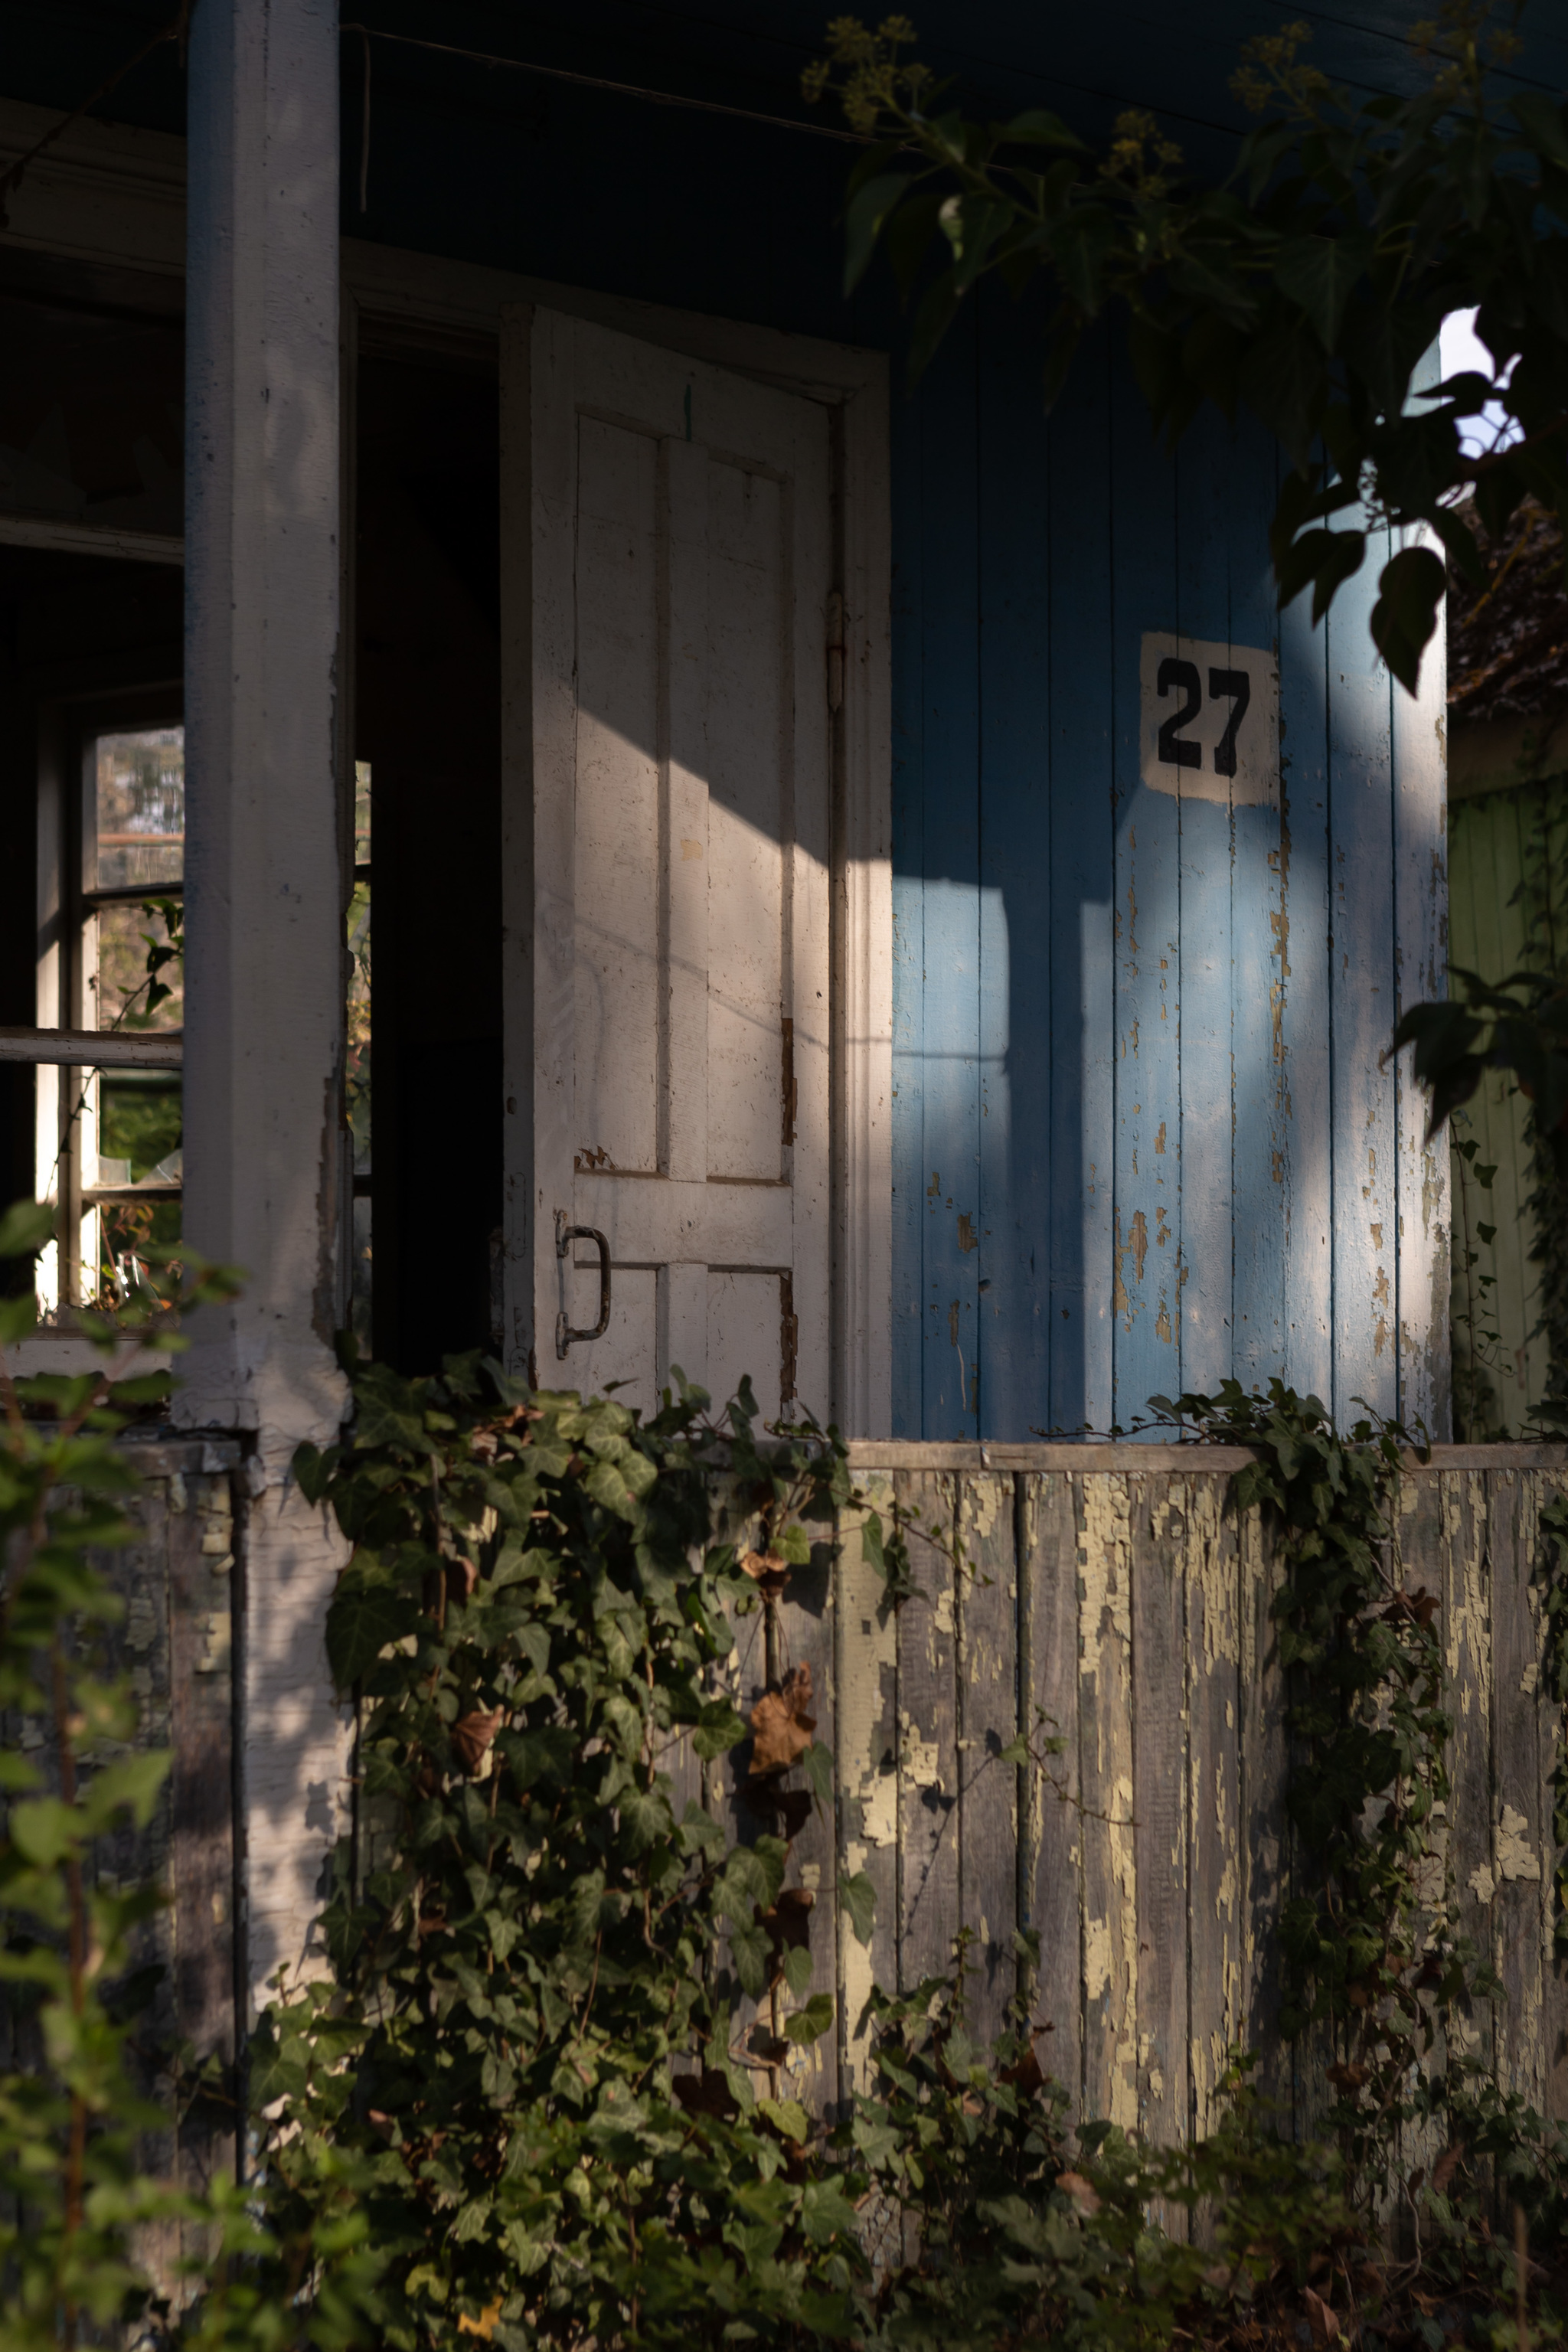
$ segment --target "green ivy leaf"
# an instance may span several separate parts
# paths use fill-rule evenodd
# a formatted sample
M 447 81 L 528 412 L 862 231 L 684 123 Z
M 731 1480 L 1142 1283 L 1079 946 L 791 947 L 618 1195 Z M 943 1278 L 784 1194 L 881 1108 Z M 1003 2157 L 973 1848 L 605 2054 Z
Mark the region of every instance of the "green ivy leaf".
M 838 1880 L 838 1895 L 840 1905 L 847 1915 L 858 1941 L 863 1946 L 868 1946 L 873 1933 L 876 1904 L 875 1888 L 868 1874 L 861 1872 L 854 1874 L 841 1874 Z
M 326 1643 L 329 1664 L 339 1691 L 349 1690 L 374 1667 L 383 1650 L 405 1638 L 418 1624 L 420 1610 L 412 1597 L 385 1580 L 362 1577 L 351 1571 L 343 1580 L 327 1612 Z
M 832 1997 L 823 1991 L 811 1996 L 803 2007 L 788 2015 L 784 2021 L 784 2030 L 786 2039 L 793 2043 L 805 2045 L 813 2043 L 830 2029 L 834 2021 L 835 2005 Z

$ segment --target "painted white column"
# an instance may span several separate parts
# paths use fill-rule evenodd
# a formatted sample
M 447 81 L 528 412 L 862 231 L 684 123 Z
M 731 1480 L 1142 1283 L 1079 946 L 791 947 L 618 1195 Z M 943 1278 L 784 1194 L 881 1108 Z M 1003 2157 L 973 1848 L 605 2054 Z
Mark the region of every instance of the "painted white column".
M 241 1736 L 252 1987 L 306 1956 L 324 1857 L 344 1819 L 343 1727 L 327 1682 L 321 1624 L 342 1547 L 291 1485 L 288 1465 L 300 1440 L 328 1441 L 338 1427 L 345 1389 L 330 1348 L 336 1318 L 342 965 L 334 742 L 339 621 L 339 62 L 336 0 L 200 0 L 190 37 L 187 383 L 185 1230 L 195 1248 L 247 1270 L 245 1294 L 232 1308 L 194 1317 L 177 1414 L 184 1423 L 249 1433 L 253 1494 L 245 1564 Z

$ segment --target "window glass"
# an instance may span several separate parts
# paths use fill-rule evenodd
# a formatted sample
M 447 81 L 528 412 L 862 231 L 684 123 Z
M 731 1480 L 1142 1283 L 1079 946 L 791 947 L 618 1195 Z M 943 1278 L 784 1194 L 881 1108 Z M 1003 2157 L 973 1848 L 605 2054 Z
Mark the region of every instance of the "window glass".
M 100 735 L 96 742 L 96 872 L 89 877 L 89 888 L 116 889 L 177 883 L 182 879 L 184 824 L 184 728 L 165 727 Z
M 89 1024 L 104 1029 L 159 1030 L 183 1027 L 183 950 L 179 900 L 151 898 L 145 901 L 110 901 L 98 908 L 96 1016 Z

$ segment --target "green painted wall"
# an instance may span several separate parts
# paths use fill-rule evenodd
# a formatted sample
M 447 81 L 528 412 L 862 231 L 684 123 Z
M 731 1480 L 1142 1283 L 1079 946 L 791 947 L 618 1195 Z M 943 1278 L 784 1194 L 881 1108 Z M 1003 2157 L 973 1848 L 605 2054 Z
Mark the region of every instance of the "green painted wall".
M 1456 1438 L 1518 1434 L 1547 1388 L 1547 1347 L 1536 1329 L 1540 1318 L 1540 1267 L 1531 1260 L 1537 1230 L 1525 1204 L 1533 1187 L 1526 1128 L 1528 1108 L 1510 1079 L 1494 1073 L 1455 1124 L 1453 1167 L 1453 1316 Z M 1568 775 L 1559 775 L 1451 802 L 1449 822 L 1450 961 L 1496 982 L 1528 962 L 1527 927 L 1549 940 L 1552 916 L 1568 913 L 1568 876 L 1557 871 L 1568 829 Z M 1562 925 L 1558 964 L 1568 962 L 1568 924 Z M 1478 1182 L 1474 1170 L 1495 1167 L 1489 1191 Z M 1471 1140 L 1477 1149 L 1468 1159 L 1461 1147 Z

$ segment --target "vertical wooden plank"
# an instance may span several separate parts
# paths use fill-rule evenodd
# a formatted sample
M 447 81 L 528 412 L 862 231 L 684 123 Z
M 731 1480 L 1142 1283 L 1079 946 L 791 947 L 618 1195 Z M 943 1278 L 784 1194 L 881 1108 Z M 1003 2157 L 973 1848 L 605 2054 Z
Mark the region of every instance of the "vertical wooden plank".
M 930 1438 L 969 1439 L 978 1434 L 977 1349 L 980 1110 L 977 1055 L 980 990 L 978 696 L 975 383 L 977 324 L 973 310 L 961 318 L 919 394 L 921 420 L 922 528 L 927 542 L 920 624 L 922 664 L 920 713 L 927 790 L 923 823 L 923 912 L 922 1214 L 922 1434 Z
M 169 1582 L 171 1874 L 174 1896 L 175 2025 L 179 2037 L 192 2044 L 198 2063 L 215 2053 L 228 2063 L 235 2056 L 233 1904 L 235 1881 L 233 1737 L 234 1710 L 231 1592 L 235 1554 L 233 1502 L 227 1473 L 169 1480 L 171 1509 L 165 1521 Z M 198 2107 L 182 2120 L 179 2130 L 181 2177 L 192 2187 L 234 2170 L 234 2135 L 215 2128 L 213 2109 Z
M 913 1521 L 908 1537 L 914 1581 L 921 1597 L 904 1602 L 898 1618 L 899 1987 L 906 1991 L 928 1977 L 949 1974 L 960 1920 L 958 1846 L 954 1592 L 951 1544 L 955 1482 L 939 1473 L 896 1472 L 894 1490 Z
M 1112 1204 L 1114 1150 L 1113 1018 L 1113 692 L 1104 656 L 1112 637 L 1110 341 L 1103 334 L 1090 338 L 1054 411 L 1049 431 L 1051 569 L 1049 630 L 1050 711 L 1052 1102 L 1050 1250 L 1051 1401 L 1047 1426 L 1107 1428 L 1112 1418 Z
M 1522 1472 L 1501 1469 L 1487 1473 L 1493 1654 L 1491 1906 L 1494 1959 L 1506 1990 L 1507 2004 L 1498 2021 L 1497 2074 L 1500 2088 L 1520 2093 L 1535 2108 L 1542 2105 L 1542 1800 L 1535 1690 L 1540 1664 L 1531 1607 L 1527 1515 L 1521 1492 Z
M 1275 1044 L 1284 1087 L 1284 1265 L 1287 1381 L 1300 1391 L 1332 1402 L 1331 1185 L 1330 1171 L 1331 1042 L 1330 872 L 1326 640 L 1310 624 L 1310 596 L 1302 595 L 1281 614 L 1281 804 L 1279 856 L 1279 931 L 1273 982 L 1282 991 Z
M 1210 2132 L 1217 2120 L 1215 2092 L 1230 2047 L 1241 2039 L 1246 2025 L 1239 1718 L 1241 1642 L 1238 1547 L 1234 1513 L 1226 1507 L 1225 1483 L 1213 1476 L 1188 1479 L 1185 1546 L 1191 1762 L 1188 1805 L 1191 1908 L 1191 2042 L 1194 2134 Z
M 1286 1687 L 1278 1655 L 1273 1603 L 1282 1578 L 1275 1547 L 1266 1539 L 1260 1513 L 1255 1507 L 1239 1518 L 1237 1528 L 1240 1595 L 1238 1615 L 1241 1657 L 1241 1847 L 1244 1990 L 1240 2038 L 1261 2060 L 1254 2081 L 1287 2137 L 1293 2120 L 1290 2061 L 1278 2036 L 1281 1985 L 1278 1933 L 1288 1869 Z
M 1390 1414 L 1397 1406 L 1397 1130 L 1394 1074 L 1380 1066 L 1394 1020 L 1393 837 L 1389 677 L 1370 646 L 1370 610 L 1388 552 L 1386 530 L 1371 533 L 1362 570 L 1342 587 L 1328 617 L 1331 858 L 1331 898 L 1333 1372 L 1332 1409 L 1342 1425 L 1354 1420 L 1356 1397 Z
M 891 506 L 892 984 L 892 1358 L 891 1433 L 898 1437 L 921 1437 L 925 1309 L 923 1259 L 924 1188 L 929 1177 L 923 1115 L 926 1068 L 924 971 L 925 749 L 922 724 L 923 638 L 920 623 L 926 570 L 919 408 L 910 399 L 894 399 L 890 417 L 892 472 L 897 489 Z
M 1051 1288 L 1049 1255 L 1041 1239 L 1051 1230 L 1055 1034 L 1052 1009 L 1055 923 L 1052 811 L 1047 784 L 1050 751 L 1050 681 L 1039 650 L 1048 643 L 1051 527 L 1047 436 L 1042 423 L 1037 345 L 1013 304 L 995 303 L 984 315 L 979 398 L 981 624 L 981 1179 L 979 1334 L 982 1434 L 1018 1441 L 1050 1424 Z
M 1457 1927 L 1483 1954 L 1491 1952 L 1492 1837 L 1492 1622 L 1489 1586 L 1488 1502 L 1485 1475 L 1477 1470 L 1437 1473 L 1441 1508 L 1444 1642 L 1448 1710 L 1454 1726 L 1450 1752 L 1449 1846 Z M 1497 2014 L 1489 2000 L 1476 2003 L 1463 2025 L 1467 2047 L 1479 2057 L 1488 2074 L 1494 2071 Z
M 1183 1388 L 1211 1391 L 1233 1370 L 1233 1118 L 1231 815 L 1228 801 L 1206 797 L 1224 782 L 1211 773 L 1173 769 L 1172 782 L 1179 789 L 1180 1026 L 1179 1129 L 1181 1192 L 1180 1270 L 1185 1283 L 1166 1319 L 1180 1345 L 1170 1369 Z M 1226 515 L 1237 488 L 1227 479 L 1231 435 L 1217 412 L 1205 411 L 1185 435 L 1174 467 L 1177 494 L 1177 568 L 1174 625 L 1184 637 L 1216 642 L 1230 638 Z M 1208 682 L 1200 664 L 1201 688 L 1206 698 Z
M 1169 2146 L 1186 2140 L 1189 2117 L 1188 2012 L 1188 1911 L 1194 1891 L 1188 1883 L 1184 1794 L 1187 1743 L 1185 1529 L 1191 1507 L 1186 1481 L 1166 1475 L 1131 1476 L 1129 1482 L 1132 1633 L 1131 1686 L 1137 1950 L 1137 2076 L 1140 2128 L 1153 2145 Z M 1177 2208 L 1163 2217 L 1168 2230 L 1185 2225 Z
M 983 1474 L 963 1480 L 961 1530 L 967 1568 L 957 1584 L 957 1665 L 960 1907 L 962 1921 L 973 1936 L 968 1995 L 971 2035 L 988 2050 L 1004 2026 L 1018 1979 L 1012 1940 L 1017 1925 L 1018 1769 L 998 1759 L 1019 1730 L 1015 1482 L 1009 1474 Z
M 837 1690 L 835 1581 L 829 1544 L 814 1539 L 810 1564 L 794 1570 L 778 1609 L 776 1675 L 781 1678 L 794 1670 L 808 1670 L 811 1677 L 816 1740 L 837 1757 Z M 816 1804 L 793 1841 L 785 1884 L 810 1896 L 809 1932 L 813 1968 L 809 1994 L 837 1995 L 838 1973 L 837 1883 L 838 1838 L 835 1802 L 830 1799 L 825 1806 Z M 829 2032 L 801 2051 L 790 2064 L 790 2089 L 817 2114 L 834 2109 L 840 2096 L 837 2034 Z M 797 2004 L 781 1985 L 774 2006 L 781 2018 Z M 805 1776 L 800 1771 L 788 1776 L 793 1786 L 801 1786 Z M 821 1531 L 808 1524 L 807 1532 L 816 1538 Z
M 1026 1773 L 1019 1874 L 1020 1922 L 1039 1937 L 1039 1966 L 1032 1990 L 1031 2021 L 1050 2030 L 1038 2046 L 1042 2066 L 1067 2087 L 1076 2110 L 1082 2096 L 1082 1911 L 1083 1849 L 1079 1802 L 1079 1506 L 1076 1481 L 1065 1473 L 1029 1474 L 1022 1482 L 1020 1628 L 1024 1720 L 1033 1743 L 1059 1736 L 1065 1751 Z
M 838 1853 L 844 1872 L 869 1878 L 876 1902 L 870 1944 L 862 1944 L 843 1907 L 838 1911 L 838 2052 L 842 2095 L 869 2087 L 868 2002 L 874 1984 L 890 1990 L 896 1986 L 898 1912 L 897 1626 L 881 1577 L 864 1557 L 861 1532 L 867 1510 L 878 1512 L 885 1531 L 891 1533 L 892 1482 L 874 1478 L 867 1483 L 865 1508 L 847 1510 L 840 1517 L 834 1630 L 837 1642 L 835 1739 Z
M 1568 1962 L 1557 1955 L 1555 1871 L 1559 1852 L 1553 1818 L 1554 1798 L 1552 1777 L 1563 1754 L 1563 1708 L 1552 1699 L 1543 1684 L 1539 1686 L 1538 1718 L 1542 1808 L 1542 2042 L 1544 2083 L 1543 2111 L 1550 2119 L 1568 2119 Z M 1531 1486 L 1534 1536 L 1531 1556 L 1537 1573 L 1542 1560 L 1540 1517 L 1542 1509 L 1562 1500 L 1568 1488 L 1568 1480 L 1560 1473 L 1538 1470 L 1523 1474 Z M 1542 1654 L 1544 1626 L 1542 1589 L 1532 1585 L 1531 1599 L 1538 1658 Z
M 1171 626 L 1177 604 L 1174 471 L 1149 434 L 1141 397 L 1125 367 L 1112 376 L 1116 473 L 1113 517 L 1116 828 L 1115 891 L 1115 1194 L 1112 1213 L 1115 1419 L 1124 1424 L 1144 1410 L 1152 1394 L 1179 1392 L 1183 1376 L 1176 1336 L 1183 1261 L 1182 1093 L 1179 1069 L 1182 974 L 1181 807 L 1173 793 L 1151 790 L 1141 778 L 1141 646 L 1143 631 Z
M 1437 635 L 1425 651 L 1415 695 L 1393 685 L 1391 718 L 1394 827 L 1395 1013 L 1400 1016 L 1413 1003 L 1446 996 L 1448 961 L 1446 851 L 1447 785 L 1447 656 L 1445 615 L 1440 608 Z M 1397 1133 L 1398 1339 L 1399 1412 L 1408 1426 L 1421 1421 L 1434 1439 L 1447 1439 L 1451 1426 L 1449 1325 L 1449 1155 L 1447 1137 L 1426 1139 L 1428 1097 L 1413 1078 L 1411 1049 L 1405 1050 L 1395 1066 Z M 1439 349 L 1434 342 L 1412 377 L 1412 391 L 1428 391 L 1442 379 Z M 1394 545 L 1436 544 L 1435 535 L 1422 529 L 1394 534 Z
M 1089 1473 L 1075 1483 L 1079 1505 L 1079 1776 L 1083 1804 L 1084 2071 L 1083 2115 L 1135 2129 L 1138 2122 L 1139 1947 L 1133 1802 L 1130 1495 L 1126 1477 L 1115 1473 Z
M 1269 803 L 1237 806 L 1232 810 L 1231 975 L 1233 1054 L 1232 1190 L 1234 1225 L 1232 1356 L 1236 1377 L 1262 1389 L 1272 1376 L 1286 1377 L 1289 1352 L 1287 1288 L 1290 1086 L 1286 1064 L 1284 1013 L 1288 969 L 1285 838 L 1279 789 Z M 1237 645 L 1279 648 L 1279 625 L 1264 520 L 1273 510 L 1279 457 L 1269 436 L 1244 418 L 1226 442 L 1228 470 L 1220 487 L 1229 541 L 1229 636 Z
M 1438 1602 L 1439 1614 L 1436 1628 L 1441 1641 L 1447 1630 L 1442 1622 L 1444 1526 L 1438 1473 L 1408 1469 L 1401 1478 L 1394 1519 L 1394 1572 L 1403 1591 L 1414 1598 L 1426 1591 Z M 1415 1948 L 1418 1954 L 1445 1919 L 1451 1853 L 1451 1823 L 1436 1814 L 1428 1825 L 1429 1854 L 1422 1877 L 1420 1915 L 1417 1922 Z M 1429 2173 L 1447 2146 L 1447 2133 L 1435 2117 L 1424 2123 L 1415 2121 L 1401 2129 L 1399 2167 L 1406 2182 L 1419 2166 Z M 1408 2238 L 1408 2208 L 1401 2202 L 1396 2227 Z

